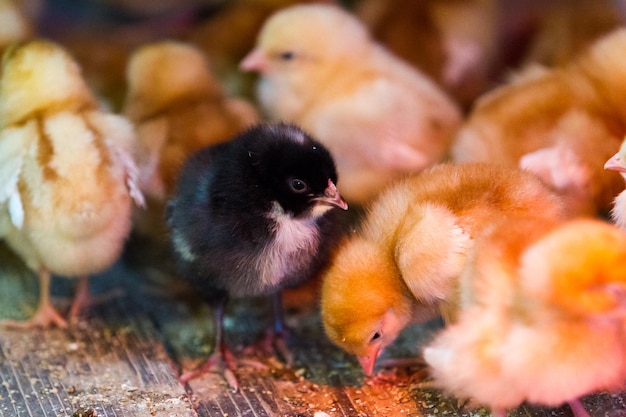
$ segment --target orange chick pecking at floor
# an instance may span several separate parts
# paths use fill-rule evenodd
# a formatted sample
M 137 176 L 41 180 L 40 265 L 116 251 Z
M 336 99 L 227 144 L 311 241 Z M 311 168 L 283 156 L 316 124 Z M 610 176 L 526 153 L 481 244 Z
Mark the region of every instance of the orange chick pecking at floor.
M 449 321 L 454 319 L 458 305 L 458 278 L 465 265 L 467 254 L 472 247 L 474 235 L 495 219 L 511 213 L 542 213 L 555 219 L 563 216 L 562 201 L 532 174 L 519 169 L 487 164 L 441 164 L 417 175 L 396 183 L 381 194 L 368 209 L 359 231 L 347 238 L 335 253 L 328 271 L 324 274 L 321 299 L 321 313 L 325 330 L 331 341 L 346 351 L 357 356 L 366 374 L 371 374 L 377 358 L 409 323 L 423 322 L 440 314 Z
M 36 314 L 25 322 L 4 321 L 5 325 L 24 327 L 57 325 L 64 328 L 68 323 L 52 306 L 49 296 L 51 274 L 80 278 L 77 293 L 69 314 L 71 320 L 75 320 L 88 299 L 88 275 L 104 271 L 117 260 L 131 225 L 131 200 L 143 205 L 143 197 L 136 185 L 137 168 L 133 159 L 134 136 L 131 124 L 123 118 L 100 110 L 96 100 L 84 83 L 79 67 L 69 54 L 57 44 L 42 39 L 12 48 L 4 54 L 0 83 L 0 236 L 40 278 L 40 301 Z
M 457 322 L 444 329 L 423 350 L 424 359 L 430 367 L 435 385 L 460 398 L 470 398 L 491 408 L 494 416 L 505 416 L 507 409 L 516 407 L 525 401 L 546 406 L 556 406 L 569 402 L 576 417 L 590 416 L 577 398 L 601 390 L 617 390 L 622 388 L 626 371 L 625 331 L 626 279 L 626 235 L 616 227 L 600 220 L 580 219 L 562 223 L 536 216 L 513 216 L 489 226 L 476 240 L 473 252 L 461 280 L 463 306 Z

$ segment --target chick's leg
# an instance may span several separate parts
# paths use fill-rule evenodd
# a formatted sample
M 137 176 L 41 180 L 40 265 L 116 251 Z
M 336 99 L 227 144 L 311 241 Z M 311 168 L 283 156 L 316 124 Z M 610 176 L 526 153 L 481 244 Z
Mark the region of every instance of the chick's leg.
M 180 383 L 185 383 L 206 373 L 212 372 L 221 374 L 231 387 L 233 391 L 237 391 L 239 386 L 237 379 L 233 371 L 236 367 L 234 356 L 225 343 L 223 335 L 223 331 L 224 303 L 220 303 L 214 310 L 215 331 L 214 342 L 214 351 L 205 363 L 197 369 L 185 372 L 179 377 Z
M 281 356 L 287 365 L 292 365 L 294 360 L 293 355 L 287 345 L 288 332 L 285 326 L 284 321 L 282 305 L 282 293 L 278 292 L 272 296 L 272 300 L 274 319 L 273 328 L 267 332 L 264 342 L 270 349 L 268 350 L 273 350 Z
M 71 323 L 76 323 L 78 319 L 83 308 L 88 305 L 91 301 L 91 296 L 89 292 L 88 281 L 88 276 L 82 276 L 78 278 L 78 283 L 76 293 L 72 305 L 68 314 L 68 317 Z
M 590 417 L 590 415 L 586 410 L 579 399 L 575 399 L 568 402 L 569 405 L 572 410 L 574 417 Z
M 69 323 L 56 311 L 51 302 L 50 295 L 51 273 L 46 269 L 39 270 L 40 294 L 40 298 L 38 308 L 34 315 L 29 319 L 24 321 L 10 320 L 4 320 L 1 322 L 2 326 L 12 328 L 22 328 L 26 329 L 36 327 L 46 327 L 57 326 L 61 328 L 67 328 Z

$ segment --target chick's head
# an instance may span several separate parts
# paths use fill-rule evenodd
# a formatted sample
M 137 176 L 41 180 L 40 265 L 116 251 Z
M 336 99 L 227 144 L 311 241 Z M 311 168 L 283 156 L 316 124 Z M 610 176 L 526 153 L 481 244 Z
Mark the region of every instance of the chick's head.
M 528 249 L 521 258 L 522 281 L 531 295 L 556 308 L 564 314 L 576 317 L 623 317 L 626 312 L 626 234 L 614 226 L 598 220 L 576 220 L 568 223 L 556 229 Z
M 293 83 L 302 82 L 310 82 L 316 78 L 316 74 L 324 71 L 331 72 L 336 63 L 353 61 L 369 47 L 370 37 L 365 27 L 353 15 L 337 6 L 318 4 L 305 4 L 285 8 L 272 15 L 265 23 L 258 36 L 255 48 L 243 59 L 240 65 L 243 70 L 257 71 L 267 76 L 276 74 Z
M 211 73 L 208 58 L 198 49 L 186 43 L 174 41 L 163 41 L 143 46 L 134 52 L 130 59 L 127 69 L 127 77 L 129 88 L 126 106 L 126 114 L 134 120 L 149 117 L 171 106 L 201 97 L 220 97 L 222 93 L 221 87 Z
M 255 192 L 274 205 L 272 215 L 285 214 L 302 219 L 313 219 L 322 215 L 335 206 L 347 211 L 347 205 L 336 188 L 337 175 L 333 157 L 326 148 L 295 125 L 283 124 L 268 124 L 252 128 L 242 135 L 242 145 L 247 147 L 243 155 L 252 171 L 250 176 L 255 179 L 257 185 Z
M 620 147 L 617 153 L 614 155 L 605 163 L 604 168 L 610 170 L 619 172 L 622 177 L 626 179 L 626 137 Z
M 68 110 L 73 111 L 97 106 L 95 99 L 85 83 L 81 74 L 81 69 L 69 53 L 58 44 L 43 40 L 36 40 L 10 48 L 3 54 L 2 69 L 2 76 L 0 80 L 0 127 L 4 127 L 24 120 L 38 113 L 43 113 L 50 111 Z
M 346 351 L 357 356 L 367 375 L 372 373 L 376 359 L 384 349 L 396 339 L 401 331 L 411 320 L 412 301 L 391 256 L 382 248 L 371 242 L 359 237 L 355 237 L 344 243 L 339 250 L 325 275 L 322 288 L 321 313 L 326 334 L 332 342 Z

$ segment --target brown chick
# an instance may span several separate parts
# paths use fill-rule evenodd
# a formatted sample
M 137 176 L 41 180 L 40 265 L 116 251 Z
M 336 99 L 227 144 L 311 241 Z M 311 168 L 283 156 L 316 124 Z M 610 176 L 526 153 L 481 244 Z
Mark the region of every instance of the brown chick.
M 227 141 L 256 121 L 258 117 L 256 110 L 251 104 L 241 99 L 227 97 L 211 72 L 207 58 L 197 48 L 181 42 L 163 41 L 144 46 L 136 50 L 130 59 L 127 72 L 128 90 L 123 112 L 135 124 L 139 149 L 140 188 L 147 197 L 147 212 L 137 210 L 135 218 L 135 228 L 141 234 L 158 238 L 166 236 L 167 228 L 164 222 L 164 208 L 166 200 L 172 195 L 181 165 L 192 154 L 204 147 Z
M 543 213 L 549 217 L 560 218 L 563 211 L 561 201 L 532 174 L 518 169 L 486 164 L 442 164 L 395 184 L 388 189 L 369 207 L 360 231 L 340 245 L 324 278 L 321 299 L 321 311 L 324 327 L 329 339 L 349 353 L 357 355 L 367 375 L 372 373 L 376 359 L 384 349 L 396 339 L 401 330 L 411 323 L 422 322 L 439 314 L 450 320 L 454 318 L 458 303 L 458 278 L 465 265 L 467 254 L 472 245 L 474 235 L 495 219 L 510 213 Z
M 625 186 L 620 176 L 603 170 L 604 163 L 617 149 L 626 130 L 626 64 L 622 58 L 622 52 L 626 46 L 626 29 L 621 29 L 603 38 L 577 59 L 565 66 L 551 70 L 535 69 L 528 70 L 509 84 L 482 97 L 459 133 L 452 147 L 452 159 L 459 162 L 480 161 L 493 161 L 512 166 L 520 166 L 535 173 L 567 199 L 569 208 L 573 214 L 591 215 L 609 210 L 613 198 Z
M 536 216 L 513 216 L 488 226 L 476 240 L 473 252 L 461 281 L 461 288 L 465 301 L 458 322 L 444 329 L 425 347 L 423 354 L 437 386 L 456 396 L 473 399 L 492 408 L 493 416 L 505 417 L 507 409 L 516 407 L 525 401 L 546 406 L 557 406 L 565 402 L 571 403 L 575 417 L 589 416 L 577 398 L 599 390 L 615 390 L 622 387 L 626 373 L 625 328 L 626 282 L 626 235 L 617 228 L 599 220 L 580 219 L 562 223 Z
M 366 203 L 392 181 L 409 173 L 419 172 L 443 159 L 461 119 L 459 108 L 434 82 L 389 52 L 373 40 L 365 27 L 356 17 L 337 6 L 314 4 L 293 6 L 277 12 L 266 21 L 258 36 L 256 46 L 241 63 L 241 69 L 259 72 L 258 99 L 268 118 L 293 122 L 310 132 L 332 151 L 343 186 L 342 192 L 347 201 L 359 204 Z
M 137 170 L 132 155 L 134 137 L 131 124 L 122 117 L 102 112 L 82 79 L 79 67 L 66 51 L 56 44 L 41 39 L 14 48 L 5 53 L 0 84 L 0 236 L 40 277 L 40 304 L 35 316 L 25 322 L 5 322 L 5 324 L 25 327 L 57 325 L 65 328 L 67 322 L 51 305 L 48 292 L 51 274 L 80 277 L 79 288 L 69 318 L 76 319 L 88 296 L 87 276 L 107 269 L 118 257 L 130 227 L 131 199 L 143 205 L 142 194 L 135 185 Z

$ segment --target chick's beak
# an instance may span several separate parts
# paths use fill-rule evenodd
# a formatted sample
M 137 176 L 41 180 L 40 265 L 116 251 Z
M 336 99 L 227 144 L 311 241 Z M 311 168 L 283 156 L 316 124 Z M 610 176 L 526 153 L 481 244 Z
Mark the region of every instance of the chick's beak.
M 324 191 L 324 195 L 315 199 L 318 203 L 336 207 L 340 208 L 344 210 L 348 210 L 348 206 L 344 199 L 340 195 L 334 183 L 329 179 L 328 181 L 328 185 Z
M 605 169 L 621 172 L 626 172 L 626 167 L 625 163 L 621 159 L 619 153 L 617 153 L 607 161 L 604 166 Z
M 368 376 L 372 376 L 374 368 L 380 349 L 380 345 L 375 345 L 369 347 L 366 355 L 360 356 L 357 357 L 360 364 L 364 372 Z
M 262 72 L 266 69 L 267 65 L 267 58 L 264 52 L 257 48 L 255 48 L 247 54 L 240 63 L 239 66 L 240 69 L 246 71 L 255 71 Z

